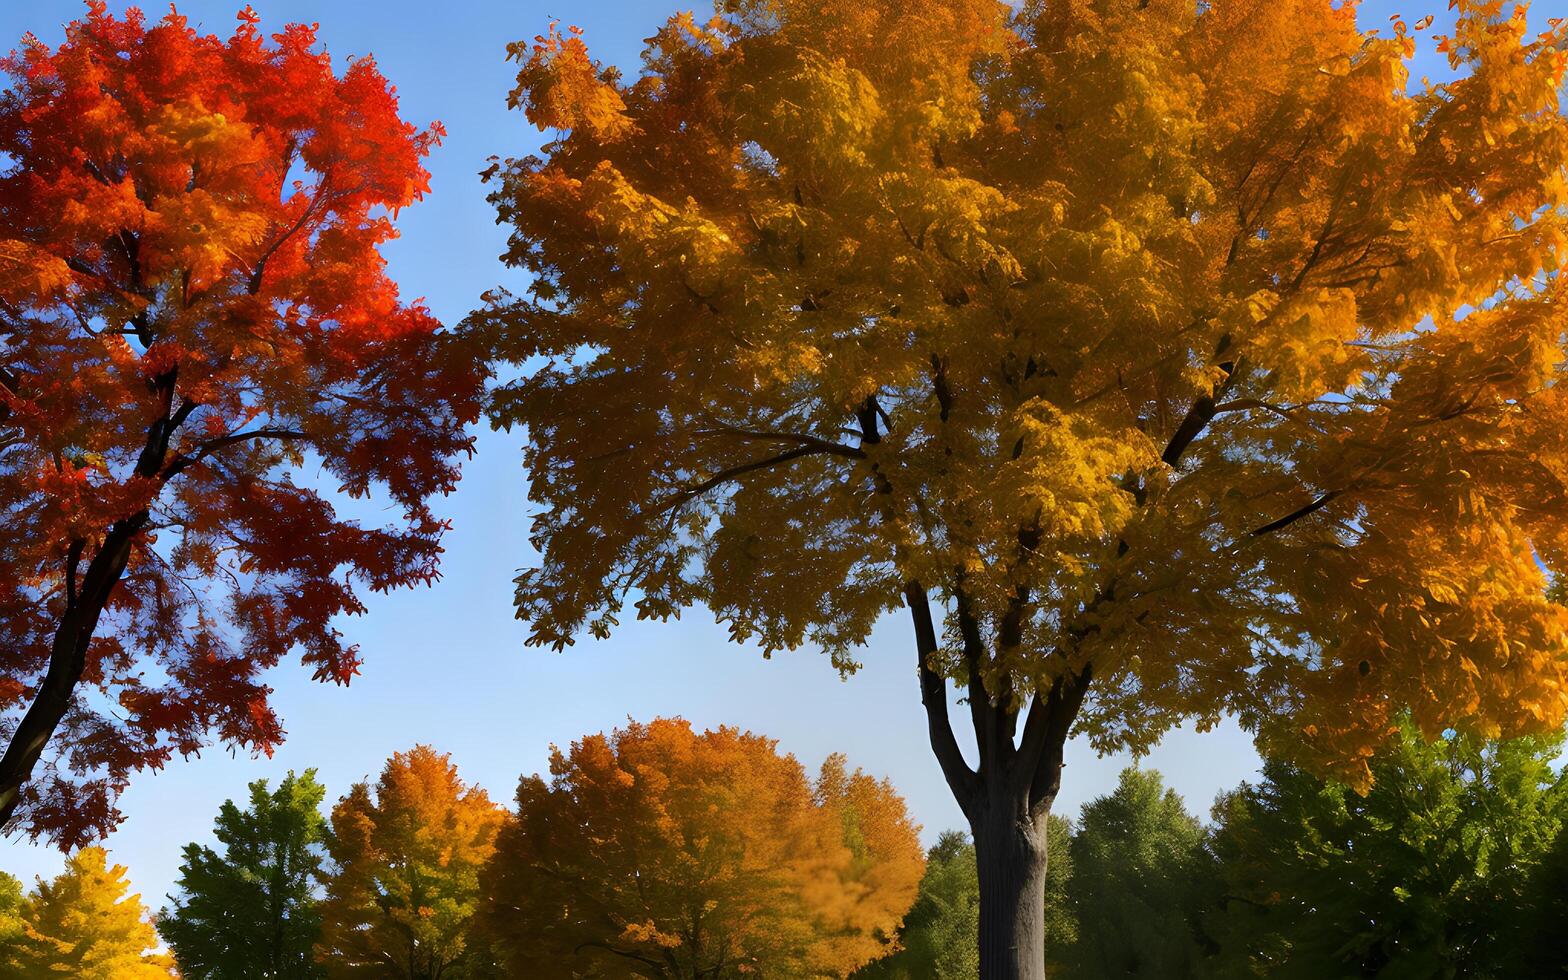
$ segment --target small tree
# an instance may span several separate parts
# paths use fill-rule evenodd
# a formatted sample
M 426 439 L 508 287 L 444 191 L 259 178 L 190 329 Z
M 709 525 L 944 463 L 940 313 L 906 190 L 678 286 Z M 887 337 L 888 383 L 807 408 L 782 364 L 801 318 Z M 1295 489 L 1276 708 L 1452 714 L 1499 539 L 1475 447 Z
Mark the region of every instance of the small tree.
M 522 64 L 512 101 L 558 137 L 539 155 L 495 167 L 492 200 L 514 232 L 507 260 L 534 275 L 531 297 L 496 296 L 470 323 L 504 358 L 536 367 L 496 398 L 495 422 L 526 426 L 538 565 L 519 578 L 517 604 L 535 643 L 556 647 L 612 630 L 628 601 L 639 618 L 663 619 L 697 603 L 767 650 L 819 644 L 845 670 L 884 613 L 908 610 L 930 745 L 974 835 L 981 891 L 980 975 L 1034 980 L 1043 972 L 1048 817 L 1074 725 L 1103 750 L 1147 747 L 1183 718 L 1205 727 L 1235 712 L 1269 750 L 1367 784 L 1366 759 L 1407 706 L 1423 731 L 1519 732 L 1555 727 L 1568 711 L 1568 611 L 1546 602 L 1544 569 L 1568 572 L 1568 409 L 1561 300 L 1568 124 L 1559 109 L 1568 22 L 1533 35 L 1522 4 L 1457 0 L 1458 26 L 1441 42 L 1457 78 L 1408 89 L 1409 25 L 1378 36 L 1356 26 L 1356 5 L 1332 0 L 721 0 L 712 21 L 679 14 L 652 38 L 635 80 L 593 63 L 580 36 L 553 32 L 510 50 Z M 949 721 L 947 679 L 965 687 L 979 765 L 966 762 Z
M 1548 944 L 1557 969 L 1563 964 L 1560 936 L 1536 932 L 1532 906 L 1541 867 L 1568 826 L 1568 790 L 1553 765 L 1562 737 L 1491 742 L 1459 736 L 1429 742 L 1407 723 L 1397 740 L 1371 761 L 1376 781 L 1366 796 L 1282 762 L 1267 762 L 1261 784 L 1243 787 L 1216 805 L 1212 848 L 1221 872 L 1224 891 L 1204 927 L 1220 946 L 1219 974 L 1230 977 L 1319 978 L 1332 976 L 1459 977 L 1492 980 L 1551 975 L 1519 966 L 1515 958 Z
M 341 616 L 363 612 L 361 594 L 433 581 L 445 526 L 428 501 L 453 489 L 482 393 L 483 371 L 421 306 L 402 303 L 379 250 L 396 232 L 392 216 L 427 190 L 423 160 L 441 134 L 405 123 L 390 85 L 367 57 L 336 75 L 312 28 L 294 24 L 267 39 L 248 6 L 229 40 L 199 33 L 174 11 L 150 26 L 134 6 L 120 19 L 95 0 L 56 50 L 30 37 L 0 67 L 11 79 L 0 101 L 0 586 L 0 823 L 71 846 L 108 832 L 120 819 L 113 803 L 132 772 L 197 750 L 210 739 L 263 752 L 284 737 L 260 675 L 296 649 L 317 679 L 348 683 L 360 660 L 336 629 Z M 325 497 L 292 477 L 308 463 L 355 497 L 383 491 L 394 515 L 390 527 L 367 527 L 339 516 Z
M 1116 790 L 1083 806 L 1071 844 L 1073 873 L 1067 896 L 1080 927 L 1074 943 L 1059 954 L 1069 965 L 1063 976 L 1072 980 L 1098 980 L 1111 977 L 1180 980 L 1202 976 L 1203 947 L 1192 917 L 1206 882 L 1202 827 L 1156 771 L 1131 767 L 1122 771 Z
M 683 721 L 660 720 L 574 741 L 569 754 L 553 751 L 550 781 L 528 776 L 519 784 L 517 817 L 503 832 L 486 879 L 484 925 L 512 976 L 634 976 L 688 980 L 737 976 L 841 977 L 890 951 L 902 917 L 914 899 L 923 864 L 915 829 L 894 789 L 858 772 L 847 773 L 843 757 L 830 757 L 813 786 L 794 757 L 778 755 L 774 741 L 728 728 L 697 734 Z
M 39 882 L 36 891 L 20 903 L 21 934 L 1 950 L 3 975 L 18 980 L 60 976 L 81 980 L 171 980 L 176 976 L 172 959 L 156 951 L 160 942 L 139 895 L 127 895 L 129 888 L 124 866 L 109 866 L 103 848 L 87 847 L 68 858 L 64 872 L 49 883 Z
M 250 807 L 242 812 L 232 801 L 225 801 L 216 819 L 215 834 L 224 852 L 194 843 L 186 845 L 172 907 L 159 916 L 159 927 L 186 980 L 245 980 L 259 976 L 275 980 L 311 980 L 323 974 L 314 960 L 314 946 L 320 934 L 320 917 L 315 901 L 323 864 L 326 821 L 320 810 L 326 790 L 315 780 L 315 770 L 308 770 L 299 778 L 291 771 L 272 792 L 264 779 L 250 784 Z
M 449 757 L 425 745 L 392 756 L 374 787 L 357 783 L 332 811 L 328 847 L 331 860 L 320 910 L 323 926 L 318 952 L 328 977 L 386 976 L 416 980 L 473 980 L 489 971 L 488 955 L 469 939 L 470 923 L 478 903 L 478 873 L 494 851 L 494 841 L 506 815 L 480 788 L 464 785 Z

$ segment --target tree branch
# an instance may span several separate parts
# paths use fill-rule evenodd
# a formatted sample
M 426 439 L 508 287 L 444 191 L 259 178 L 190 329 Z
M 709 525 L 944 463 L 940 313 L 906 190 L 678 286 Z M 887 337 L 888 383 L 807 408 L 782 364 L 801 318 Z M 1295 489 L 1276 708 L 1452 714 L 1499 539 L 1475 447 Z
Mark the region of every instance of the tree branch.
M 853 459 L 865 459 L 865 454 L 857 448 L 824 441 L 821 445 L 804 445 L 769 458 L 754 461 L 729 468 L 699 483 L 676 492 L 667 500 L 651 510 L 650 515 L 663 513 L 671 509 L 679 507 L 712 489 L 745 474 L 808 456 L 817 455 L 830 455 Z
M 1308 504 L 1295 511 L 1250 532 L 1250 537 L 1261 537 L 1284 528 L 1311 515 L 1329 504 L 1340 495 L 1340 491 L 1328 491 Z
M 1216 399 L 1225 395 L 1233 384 L 1237 375 L 1235 360 L 1218 365 L 1224 373 L 1224 378 L 1211 394 L 1202 396 L 1196 400 L 1171 438 L 1161 457 L 1168 466 L 1175 467 L 1188 447 L 1203 431 L 1215 416 L 1217 407 Z M 1215 355 L 1220 357 L 1230 347 L 1230 336 L 1222 337 Z
M 233 434 L 201 444 L 193 453 L 183 454 L 170 462 L 161 475 L 164 480 L 176 475 L 190 466 L 201 462 L 223 449 L 236 444 L 257 439 L 275 439 L 287 441 L 306 440 L 313 438 L 305 433 L 293 430 L 271 429 L 262 429 Z
M 988 771 L 987 761 L 995 762 L 998 771 L 1006 771 L 1013 745 L 1010 731 L 1003 733 L 1007 727 L 997 715 L 1005 713 L 1005 708 L 993 700 L 993 696 L 986 686 L 983 668 L 985 648 L 978 621 L 959 574 L 955 589 L 956 611 L 968 678 L 968 703 L 972 725 L 979 750 L 981 777 Z
M 967 815 L 971 814 L 979 787 L 979 776 L 964 760 L 953 732 L 948 712 L 945 681 L 933 667 L 932 660 L 938 648 L 927 592 L 922 584 L 912 580 L 905 587 L 905 597 L 915 628 L 922 702 L 927 715 L 929 739 L 945 778 L 955 798 Z
M 1041 732 L 1037 737 L 1040 753 L 1033 766 L 1017 768 L 1018 773 L 1029 780 L 1028 808 L 1032 817 L 1043 816 L 1059 791 L 1065 744 L 1068 735 L 1078 715 L 1092 680 L 1093 672 L 1092 664 L 1075 674 L 1066 674 L 1056 680 L 1044 700 L 1043 717 L 1036 726 Z M 1039 707 L 1041 700 L 1037 697 L 1035 707 Z

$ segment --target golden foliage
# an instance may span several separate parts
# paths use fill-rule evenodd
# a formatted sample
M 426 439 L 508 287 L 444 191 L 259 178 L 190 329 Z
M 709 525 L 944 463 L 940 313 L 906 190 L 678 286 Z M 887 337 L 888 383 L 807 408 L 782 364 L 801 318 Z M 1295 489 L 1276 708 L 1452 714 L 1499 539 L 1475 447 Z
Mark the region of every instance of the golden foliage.
M 892 786 L 848 769 L 842 756 L 830 756 L 814 786 L 794 758 L 777 754 L 774 741 L 728 728 L 697 734 L 683 721 L 661 720 L 575 741 L 569 753 L 553 752 L 550 781 L 530 776 L 519 783 L 517 819 L 502 831 L 485 886 L 484 926 L 515 976 L 668 976 L 733 976 L 841 977 L 892 951 L 899 924 L 916 895 L 924 861 L 915 829 Z
M 1276 750 L 1364 781 L 1366 756 L 1408 705 L 1422 728 L 1514 733 L 1559 725 L 1568 709 L 1568 612 L 1544 595 L 1568 559 L 1568 430 L 1561 284 L 1568 133 L 1560 102 L 1568 27 L 1534 34 L 1520 6 L 1458 0 L 1451 81 L 1409 85 L 1410 27 L 1374 34 L 1356 25 L 1354 5 L 1323 0 L 1031 0 L 1015 10 L 980 0 L 727 0 L 707 26 L 679 16 L 654 38 L 639 79 L 614 86 L 624 124 L 570 128 L 539 158 L 499 166 L 493 200 L 514 231 L 509 259 L 538 277 L 531 298 L 499 296 L 470 322 L 509 357 L 545 365 L 501 395 L 497 419 L 526 426 L 541 567 L 519 578 L 518 611 L 547 646 L 612 629 L 629 593 L 640 617 L 665 617 L 698 602 L 768 649 L 820 643 L 844 666 L 912 582 L 946 602 L 950 643 L 936 665 L 1013 708 L 1069 672 L 1094 674 L 1082 725 L 1102 748 L 1147 746 L 1173 723 L 1236 712 Z M 550 99 L 524 72 L 520 100 Z
M 357 977 L 392 964 L 399 976 L 476 977 L 480 958 L 468 941 L 469 924 L 476 907 L 479 870 L 490 857 L 505 813 L 481 789 L 463 784 L 449 758 L 424 745 L 392 756 L 373 790 L 365 783 L 356 784 L 333 810 L 328 848 L 334 867 L 326 882 L 326 896 L 320 907 L 323 921 L 320 956 L 329 976 Z
M 161 944 L 139 895 L 129 895 L 124 866 L 108 864 L 104 849 L 87 846 L 68 858 L 65 871 L 50 883 L 39 882 L 36 892 L 23 899 L 19 912 L 21 931 L 0 950 L 0 976 L 15 978 L 71 977 L 75 980 L 168 980 L 176 975 L 172 958 L 156 951 Z

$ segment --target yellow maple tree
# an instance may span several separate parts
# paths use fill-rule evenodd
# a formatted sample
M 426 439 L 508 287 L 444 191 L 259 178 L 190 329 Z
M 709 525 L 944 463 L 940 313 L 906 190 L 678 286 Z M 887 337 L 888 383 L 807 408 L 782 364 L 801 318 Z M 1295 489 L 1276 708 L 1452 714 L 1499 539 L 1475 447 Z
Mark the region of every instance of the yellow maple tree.
M 1415 25 L 1363 29 L 1353 3 L 1324 0 L 930 0 L 723 0 L 710 21 L 679 14 L 652 38 L 635 80 L 593 63 L 577 35 L 512 48 L 523 64 L 513 101 L 558 133 L 541 155 L 496 166 L 492 199 L 512 233 L 508 261 L 535 276 L 530 296 L 495 295 L 468 323 L 506 360 L 538 366 L 497 396 L 495 421 L 525 426 L 539 565 L 518 579 L 518 609 L 535 643 L 557 647 L 612 629 L 629 601 L 638 617 L 663 619 L 697 603 L 767 650 L 817 644 L 849 670 L 875 622 L 902 605 L 912 617 L 931 745 L 975 835 L 982 885 L 982 975 L 1040 977 L 1046 815 L 1059 787 L 1063 742 L 1076 725 L 1100 750 L 1146 749 L 1174 725 L 1237 715 L 1269 751 L 1366 785 L 1368 759 L 1404 709 L 1428 733 L 1450 727 L 1489 736 L 1555 727 L 1568 709 L 1568 612 L 1544 594 L 1568 560 L 1568 422 L 1561 290 L 1568 127 L 1560 107 L 1568 25 L 1533 26 L 1524 4 L 1455 0 L 1457 23 L 1441 42 L 1454 78 L 1411 83 Z M 946 680 L 966 688 L 980 765 L 965 761 L 947 715 Z
M 67 860 L 65 870 L 50 882 L 39 882 L 35 891 L 21 900 L 17 915 L 21 931 L 11 933 L 0 952 L 0 976 L 20 978 L 70 977 L 74 980 L 168 980 L 176 975 L 172 958 L 162 952 L 160 940 L 139 895 L 127 893 L 130 887 L 124 866 L 108 864 L 106 852 L 100 847 L 81 848 Z
M 728 727 L 696 734 L 685 721 L 663 719 L 585 738 L 551 754 L 551 780 L 529 776 L 519 782 L 517 816 L 502 832 L 484 884 L 483 927 L 511 976 L 692 978 L 741 976 L 842 977 L 893 950 L 898 927 L 915 898 L 924 862 L 916 830 L 893 787 L 847 767 L 843 756 L 830 756 L 814 784 L 794 757 L 778 754 L 775 741 Z
M 469 928 L 477 903 L 479 871 L 494 851 L 494 838 L 504 819 L 504 810 L 490 800 L 482 788 L 465 785 L 448 756 L 422 745 L 391 757 L 376 784 L 357 783 L 332 811 L 328 850 L 332 864 L 326 876 L 318 957 L 330 977 L 393 976 L 426 980 L 460 980 L 488 975 L 488 956 L 469 941 Z

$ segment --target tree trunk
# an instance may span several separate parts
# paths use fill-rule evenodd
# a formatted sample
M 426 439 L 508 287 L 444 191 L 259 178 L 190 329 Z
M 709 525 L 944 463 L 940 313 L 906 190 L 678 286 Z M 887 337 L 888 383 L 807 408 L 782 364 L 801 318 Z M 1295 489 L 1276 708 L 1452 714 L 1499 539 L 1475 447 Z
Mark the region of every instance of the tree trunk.
M 1042 980 L 1045 976 L 1045 917 L 1044 894 L 1047 866 L 1046 832 L 1043 824 L 1036 825 L 1027 815 L 1019 819 L 1014 808 L 1005 805 L 999 811 L 982 813 L 970 824 L 975 845 L 980 894 L 979 951 L 980 976 L 986 980 Z
M 79 539 L 69 544 L 64 555 L 66 605 L 52 642 L 49 666 L 33 702 L 14 732 L 0 763 L 0 830 L 9 829 L 21 798 L 21 793 L 50 739 L 67 713 L 86 666 L 86 656 L 101 617 L 128 564 L 133 543 L 150 521 L 150 510 L 141 510 L 113 522 L 77 584 L 77 572 L 87 541 Z M 161 409 L 148 426 L 147 439 L 134 468 L 134 476 L 162 481 L 170 474 L 163 472 L 172 437 L 199 405 L 184 399 L 176 411 L 174 404 L 177 371 L 171 368 L 152 380 Z M 136 321 L 144 344 L 150 344 L 144 320 Z M 133 271 L 133 286 L 139 284 L 139 271 Z
M 1047 865 L 1047 820 L 1059 788 L 1066 739 L 1093 678 L 1090 665 L 1069 669 L 1024 699 L 1011 689 L 996 695 L 986 689 L 983 638 L 962 592 L 957 597 L 956 619 L 964 649 L 969 709 L 979 755 L 979 767 L 971 768 L 960 751 L 949 719 L 946 684 L 936 663 L 939 649 L 926 591 L 919 582 L 909 582 L 904 593 L 915 625 L 922 699 L 927 714 L 929 740 L 949 786 L 968 819 L 975 844 L 980 889 L 979 970 L 980 980 L 1042 980 L 1045 976 L 1044 893 Z M 1004 622 L 999 636 L 1009 643 L 1017 625 Z M 1028 709 L 1021 733 L 1017 727 L 1024 704 Z
M 114 524 L 89 566 L 78 591 L 70 580 L 67 584 L 67 605 L 53 639 L 49 666 L 33 702 L 16 729 L 0 762 L 0 828 L 8 827 L 20 802 L 22 789 L 68 709 L 86 665 L 86 655 L 101 616 L 128 563 L 132 541 L 149 519 L 146 510 Z M 77 546 L 72 546 L 72 580 Z

